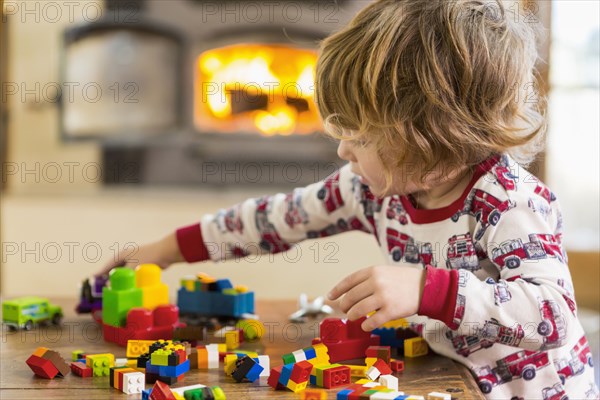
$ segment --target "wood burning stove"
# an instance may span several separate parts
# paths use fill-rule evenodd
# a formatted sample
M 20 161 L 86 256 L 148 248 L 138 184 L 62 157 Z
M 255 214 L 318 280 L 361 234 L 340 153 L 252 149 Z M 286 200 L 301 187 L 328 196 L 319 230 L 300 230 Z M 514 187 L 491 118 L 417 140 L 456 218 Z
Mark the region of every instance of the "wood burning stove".
M 293 186 L 308 184 L 326 176 L 342 164 L 336 154 L 336 144 L 322 134 L 322 128 L 314 102 L 314 69 L 319 41 L 343 25 L 368 1 L 267 1 L 137 0 L 133 2 L 108 0 L 105 20 L 68 30 L 65 34 L 65 79 L 76 77 L 136 89 L 137 102 L 124 104 L 62 104 L 63 136 L 66 140 L 89 138 L 100 140 L 106 171 L 106 183 L 177 184 L 281 184 Z

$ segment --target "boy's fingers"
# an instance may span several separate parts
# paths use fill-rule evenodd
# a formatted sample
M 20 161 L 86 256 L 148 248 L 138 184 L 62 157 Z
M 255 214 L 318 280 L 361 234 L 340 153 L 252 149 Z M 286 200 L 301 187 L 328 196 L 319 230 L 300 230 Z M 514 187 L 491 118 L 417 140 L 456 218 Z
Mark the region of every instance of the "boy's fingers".
M 389 319 L 386 314 L 385 309 L 382 308 L 374 314 L 369 317 L 363 322 L 361 326 L 364 331 L 371 331 L 385 324 Z
M 356 304 L 347 312 L 347 316 L 349 320 L 353 321 L 362 317 L 379 308 L 381 306 L 377 304 L 376 297 L 371 295 L 365 298 Z
M 342 311 L 346 313 L 359 302 L 373 294 L 373 290 L 369 286 L 368 282 L 366 280 L 359 283 L 355 286 L 351 288 L 342 296 L 339 304 Z
M 335 300 L 343 294 L 369 277 L 369 274 L 365 268 L 354 273 L 349 275 L 341 281 L 329 292 L 327 296 L 329 300 Z

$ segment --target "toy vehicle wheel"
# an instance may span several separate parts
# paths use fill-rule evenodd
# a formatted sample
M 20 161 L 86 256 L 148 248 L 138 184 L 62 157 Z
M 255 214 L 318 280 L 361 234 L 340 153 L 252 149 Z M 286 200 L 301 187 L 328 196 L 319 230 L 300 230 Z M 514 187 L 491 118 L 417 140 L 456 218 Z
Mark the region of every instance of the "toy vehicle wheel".
M 560 380 L 562 385 L 564 385 L 566 380 L 565 376 L 561 374 L 562 375 L 559 375 Z
M 495 212 L 491 212 L 493 213 L 489 216 L 489 221 L 491 225 L 495 226 L 499 221 L 500 217 L 500 213 L 496 211 Z
M 591 356 L 588 356 L 588 357 L 587 361 L 589 366 L 593 368 L 594 364 L 593 360 Z
M 399 249 L 397 249 L 392 252 L 392 256 L 393 260 L 397 262 L 401 260 L 402 256 L 402 251 Z
M 58 314 L 54 314 L 53 318 L 52 316 L 52 321 L 51 321 L 53 325 L 60 325 L 60 324 L 62 320 L 62 315 L 57 313 Z
M 484 394 L 487 394 L 491 392 L 492 388 L 492 387 L 491 383 L 487 382 L 480 382 L 479 385 L 479 387 Z
M 535 377 L 536 373 L 535 369 L 531 367 L 530 368 L 526 368 L 522 373 L 522 376 L 524 380 L 531 380 Z
M 550 323 L 548 321 L 544 320 L 538 325 L 538 329 L 537 330 L 540 335 L 544 336 L 548 336 L 551 332 L 552 328 Z
M 29 331 L 33 329 L 33 322 L 30 320 L 28 320 L 24 325 L 24 329 L 27 331 Z
M 454 222 L 457 222 L 459 220 L 460 214 L 458 213 L 456 213 L 451 216 L 451 220 Z
M 327 193 L 325 188 L 321 188 L 317 193 L 317 198 L 320 200 L 324 200 L 326 197 L 326 193 Z
M 506 265 L 509 269 L 513 269 L 519 267 L 520 265 L 520 260 L 517 258 L 511 258 L 507 260 L 506 261 Z

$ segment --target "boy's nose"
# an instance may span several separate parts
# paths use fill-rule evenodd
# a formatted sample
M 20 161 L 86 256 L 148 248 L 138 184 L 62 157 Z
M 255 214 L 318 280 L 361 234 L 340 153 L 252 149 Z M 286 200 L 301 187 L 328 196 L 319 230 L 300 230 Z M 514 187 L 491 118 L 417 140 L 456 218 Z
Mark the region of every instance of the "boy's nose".
M 347 161 L 356 161 L 352 152 L 350 146 L 349 142 L 346 140 L 341 140 L 338 146 L 337 153 L 340 158 Z

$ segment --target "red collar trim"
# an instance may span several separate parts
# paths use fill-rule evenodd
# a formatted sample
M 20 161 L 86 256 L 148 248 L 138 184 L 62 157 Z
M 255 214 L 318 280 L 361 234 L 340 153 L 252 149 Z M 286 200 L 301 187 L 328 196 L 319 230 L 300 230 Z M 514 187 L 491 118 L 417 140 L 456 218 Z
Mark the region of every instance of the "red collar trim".
M 477 181 L 486 173 L 492 169 L 492 167 L 498 163 L 500 159 L 500 155 L 496 155 L 484 161 L 476 166 L 474 173 L 469 183 L 462 194 L 458 199 L 448 206 L 436 209 L 416 209 L 408 196 L 405 195 L 399 196 L 403 206 L 410 217 L 411 221 L 416 224 L 422 224 L 438 222 L 449 218 L 457 212 L 462 209 L 466 198 Z

